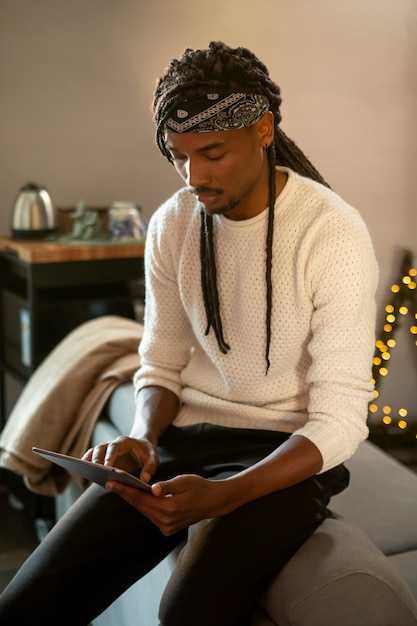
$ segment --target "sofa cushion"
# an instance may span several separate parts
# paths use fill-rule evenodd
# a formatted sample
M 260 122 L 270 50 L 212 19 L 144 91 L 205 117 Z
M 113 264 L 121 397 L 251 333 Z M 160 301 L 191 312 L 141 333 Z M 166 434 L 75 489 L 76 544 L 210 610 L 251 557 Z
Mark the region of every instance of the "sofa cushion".
M 307 624 L 311 626 L 376 626 L 415 626 L 417 618 L 417 604 L 410 591 L 388 559 L 372 543 L 361 530 L 342 518 L 335 516 L 325 520 L 318 530 L 308 539 L 268 587 L 259 602 L 266 614 L 274 618 L 274 622 L 280 626 L 295 626 Z
M 351 473 L 351 481 L 348 489 L 334 497 L 331 502 L 332 510 L 353 522 L 363 530 L 384 553 L 389 555 L 417 549 L 417 479 L 416 474 L 367 440 L 361 444 L 357 452 L 346 464 Z
M 398 571 L 400 571 L 405 581 L 408 585 L 415 598 L 417 598 L 417 550 L 413 550 L 398 554 L 388 557 L 390 561 Z
M 108 402 L 105 412 L 108 419 L 122 435 L 126 435 L 130 432 L 135 413 L 135 401 L 133 383 L 124 383 L 115 389 Z

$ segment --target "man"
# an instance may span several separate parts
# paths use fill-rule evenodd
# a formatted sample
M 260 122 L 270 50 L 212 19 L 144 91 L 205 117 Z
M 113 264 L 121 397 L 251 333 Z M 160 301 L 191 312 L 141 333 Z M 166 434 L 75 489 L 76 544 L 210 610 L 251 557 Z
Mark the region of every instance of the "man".
M 158 83 L 153 102 L 157 144 L 187 185 L 156 211 L 150 223 L 146 247 L 146 296 L 145 333 L 139 349 L 142 363 L 134 379 L 138 407 L 130 435 L 88 450 L 85 459 L 138 471 L 142 479 L 153 484 L 151 494 L 113 482 L 89 488 L 24 565 L 1 599 L 0 622 L 4 625 L 17 623 L 28 606 L 34 623 L 53 624 L 57 607 L 66 606 L 60 624 L 87 624 L 129 586 L 148 571 L 187 536 L 188 527 L 202 520 L 209 520 L 191 556 L 186 553 L 180 579 L 169 584 L 160 607 L 161 625 L 224 626 L 250 624 L 251 608 L 267 580 L 281 568 L 325 518 L 330 497 L 348 486 L 348 473 L 343 464 L 367 435 L 367 402 L 372 398 L 371 367 L 374 344 L 376 265 L 368 232 L 358 213 L 333 192 L 295 144 L 280 130 L 280 89 L 270 79 L 266 67 L 248 50 L 213 41 L 206 50 L 186 50 L 179 60 L 174 59 Z M 75 607 L 67 606 L 67 594 L 78 599 Z

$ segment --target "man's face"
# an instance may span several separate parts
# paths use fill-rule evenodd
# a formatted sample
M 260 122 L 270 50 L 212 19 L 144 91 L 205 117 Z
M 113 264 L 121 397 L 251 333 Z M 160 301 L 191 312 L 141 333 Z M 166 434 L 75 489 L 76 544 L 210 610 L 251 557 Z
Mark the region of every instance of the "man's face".
M 223 214 L 234 220 L 246 219 L 259 213 L 266 208 L 268 199 L 268 165 L 261 134 L 258 128 L 259 122 L 251 127 L 237 130 L 179 133 L 170 132 L 166 133 L 166 145 L 172 157 L 175 168 L 191 190 L 197 197 L 206 212 L 212 214 Z

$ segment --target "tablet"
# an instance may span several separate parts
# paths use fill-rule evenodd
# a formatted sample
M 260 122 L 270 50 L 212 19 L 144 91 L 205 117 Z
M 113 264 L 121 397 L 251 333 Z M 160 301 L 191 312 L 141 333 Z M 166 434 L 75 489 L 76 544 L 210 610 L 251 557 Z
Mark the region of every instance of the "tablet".
M 35 447 L 31 450 L 37 454 L 62 467 L 71 472 L 78 474 L 91 482 L 104 486 L 109 479 L 151 492 L 150 485 L 129 473 L 119 468 L 107 466 L 67 455 Z

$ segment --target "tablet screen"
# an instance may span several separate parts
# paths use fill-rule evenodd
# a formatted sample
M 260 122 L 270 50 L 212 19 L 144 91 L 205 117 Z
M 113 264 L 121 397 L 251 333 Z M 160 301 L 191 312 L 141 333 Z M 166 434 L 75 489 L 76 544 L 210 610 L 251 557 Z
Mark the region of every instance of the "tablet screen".
M 150 485 L 129 473 L 123 470 L 118 468 L 95 463 L 60 453 L 50 451 L 35 447 L 32 447 L 33 452 L 66 469 L 71 472 L 76 473 L 90 481 L 104 486 L 108 480 L 113 480 L 151 492 Z

